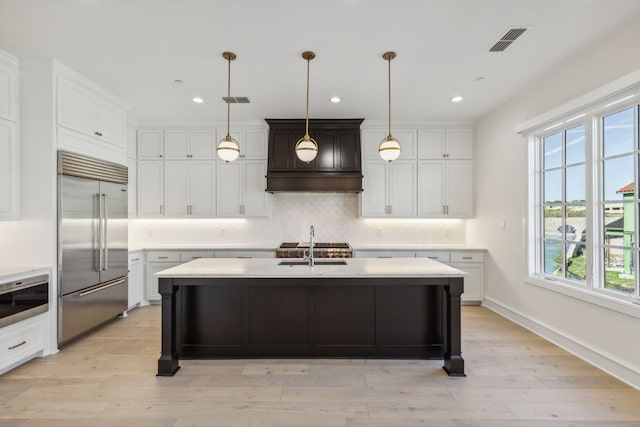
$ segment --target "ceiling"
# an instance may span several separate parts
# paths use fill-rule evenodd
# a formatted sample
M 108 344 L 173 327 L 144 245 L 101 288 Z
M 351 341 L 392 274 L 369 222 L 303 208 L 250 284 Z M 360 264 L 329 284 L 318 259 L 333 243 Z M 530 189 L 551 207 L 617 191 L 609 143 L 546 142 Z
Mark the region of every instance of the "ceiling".
M 249 96 L 251 104 L 232 104 L 232 121 L 304 117 L 306 65 L 300 54 L 306 50 L 316 51 L 316 59 L 311 61 L 310 116 L 317 118 L 363 117 L 372 120 L 387 120 L 387 64 L 381 55 L 389 49 L 398 52 L 391 64 L 393 121 L 466 121 L 478 119 L 525 88 L 534 79 L 628 23 L 640 20 L 640 0 L 409 0 L 0 0 L 0 48 L 22 59 L 54 58 L 107 88 L 132 105 L 129 116 L 137 122 L 192 123 L 226 121 L 226 105 L 220 97 L 226 96 L 227 63 L 221 56 L 226 49 L 238 55 L 231 67 L 232 96 Z M 503 53 L 490 53 L 489 48 L 511 28 L 524 26 L 529 29 Z M 464 96 L 463 102 L 451 103 L 454 94 Z M 200 95 L 206 102 L 197 105 L 190 100 Z M 333 95 L 343 99 L 338 105 L 328 102 Z

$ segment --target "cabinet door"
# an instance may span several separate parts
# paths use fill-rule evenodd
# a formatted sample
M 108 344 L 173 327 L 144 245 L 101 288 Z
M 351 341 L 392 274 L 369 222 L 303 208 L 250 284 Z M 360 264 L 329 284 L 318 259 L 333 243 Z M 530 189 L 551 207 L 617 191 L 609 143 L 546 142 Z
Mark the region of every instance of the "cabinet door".
M 163 158 L 164 151 L 163 130 L 140 130 L 138 133 L 138 160 L 157 160 Z
M 217 198 L 217 215 L 223 217 L 234 217 L 241 216 L 241 208 L 243 197 L 242 191 L 243 183 L 243 164 L 239 161 L 235 161 L 231 163 L 219 162 L 217 166 L 216 192 Z
M 17 89 L 18 85 L 17 80 L 18 76 L 17 71 L 17 65 L 6 62 L 6 63 L 0 59 L 0 119 L 5 119 L 11 121 L 16 121 L 18 116 L 17 111 Z
M 416 165 L 415 161 L 396 161 L 390 164 L 389 198 L 391 207 L 390 215 L 396 217 L 413 217 L 417 215 L 417 205 L 416 201 L 417 197 L 416 184 Z
M 444 215 L 444 180 L 445 174 L 444 169 L 445 165 L 444 161 L 435 161 L 420 161 L 418 165 L 418 198 L 419 204 L 418 215 L 422 217 L 440 217 Z
M 136 306 L 142 303 L 144 296 L 144 272 L 142 263 L 134 266 L 130 267 L 128 275 L 128 308 L 131 309 Z
M 215 159 L 217 143 L 215 139 L 215 132 L 212 130 L 198 130 L 196 131 L 191 131 L 190 140 L 190 151 L 189 153 L 193 159 Z
M 397 160 L 403 160 L 416 159 L 417 154 L 416 143 L 416 130 L 392 129 L 392 136 L 398 140 L 401 146 L 402 150 L 400 156 Z
M 452 263 L 451 266 L 469 274 L 464 277 L 464 291 L 461 297 L 462 302 L 481 302 L 483 299 L 483 279 L 484 271 L 482 263 Z
M 17 130 L 17 125 L 13 122 L 9 122 L 4 120 L 0 120 L 0 218 L 4 219 L 17 217 L 18 213 L 18 182 L 19 172 Z
M 101 100 L 97 105 L 98 119 L 97 128 L 95 134 L 102 140 L 124 147 L 125 145 L 126 121 L 126 114 L 116 106 Z
M 445 185 L 447 212 L 447 216 L 455 218 L 465 218 L 473 216 L 474 206 L 474 191 L 473 164 L 473 160 L 448 160 L 446 163 Z
M 59 125 L 69 128 L 88 135 L 95 136 L 99 129 L 96 129 L 97 101 L 95 94 L 88 89 L 84 88 L 65 79 L 60 78 L 58 88 L 58 104 L 57 121 Z
M 473 159 L 474 149 L 474 134 L 473 129 L 446 129 L 446 153 L 448 159 Z
M 418 155 L 419 159 L 442 159 L 445 153 L 445 129 L 420 129 L 418 132 Z
M 135 218 L 137 214 L 137 206 L 136 202 L 137 198 L 137 164 L 135 159 L 127 158 L 128 176 L 128 218 Z
M 361 194 L 361 213 L 363 217 L 383 217 L 387 215 L 387 208 L 388 204 L 387 195 L 387 171 L 388 167 L 387 163 L 379 159 L 365 161 L 363 165 L 363 191 Z
M 137 133 L 135 128 L 131 127 L 127 127 L 126 135 L 127 157 L 132 159 L 136 159 L 137 155 Z
M 138 164 L 138 200 L 137 207 L 138 217 L 146 218 L 159 217 L 164 215 L 163 187 L 164 169 L 164 164 L 160 161 L 140 161 Z
M 183 217 L 188 215 L 190 202 L 189 195 L 189 161 L 167 161 L 165 164 L 165 216 L 172 217 Z
M 166 159 L 174 159 L 183 160 L 188 158 L 189 152 L 189 131 L 185 130 L 166 130 L 164 134 L 164 153 Z
M 256 217 L 269 215 L 270 195 L 265 191 L 266 185 L 266 161 L 246 161 L 244 164 L 244 180 L 243 184 L 244 206 L 244 212 L 245 216 L 251 216 Z
M 248 159 L 267 159 L 267 142 L 268 134 L 266 130 L 248 130 L 243 132 L 243 138 L 240 142 L 241 156 Z
M 388 134 L 388 129 L 366 129 L 362 131 L 362 155 L 363 159 L 380 159 L 378 148 L 380 143 Z M 398 160 L 416 159 L 416 130 L 396 129 L 397 130 L 392 129 L 392 134 L 400 143 L 402 150 Z
M 189 215 L 195 217 L 214 217 L 216 213 L 215 207 L 216 203 L 215 196 L 216 164 L 214 160 L 208 161 L 190 161 L 190 181 L 189 185 L 190 191 L 190 205 L 191 207 Z
M 163 270 L 179 265 L 181 263 L 148 263 L 145 270 L 146 282 L 146 299 L 149 301 L 158 301 L 162 298 L 158 291 L 158 278 L 154 276 L 154 274 Z

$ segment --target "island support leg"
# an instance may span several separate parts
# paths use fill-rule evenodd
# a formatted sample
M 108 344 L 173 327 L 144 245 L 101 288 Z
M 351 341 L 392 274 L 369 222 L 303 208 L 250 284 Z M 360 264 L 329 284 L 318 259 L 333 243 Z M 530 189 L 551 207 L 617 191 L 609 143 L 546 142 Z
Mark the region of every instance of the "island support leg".
M 444 363 L 443 369 L 447 372 L 449 376 L 466 376 L 464 372 L 464 360 L 461 354 L 461 311 L 460 298 L 463 291 L 463 278 L 451 278 L 449 285 L 444 287 L 446 301 L 444 309 L 445 333 L 446 340 L 445 344 Z
M 179 362 L 179 357 L 176 347 L 176 294 L 178 287 L 173 285 L 173 280 L 169 278 L 159 278 L 159 291 L 162 298 L 161 302 L 162 306 L 161 310 L 162 320 L 161 318 L 162 336 L 161 355 L 158 361 L 158 369 L 157 376 L 172 376 L 180 369 Z

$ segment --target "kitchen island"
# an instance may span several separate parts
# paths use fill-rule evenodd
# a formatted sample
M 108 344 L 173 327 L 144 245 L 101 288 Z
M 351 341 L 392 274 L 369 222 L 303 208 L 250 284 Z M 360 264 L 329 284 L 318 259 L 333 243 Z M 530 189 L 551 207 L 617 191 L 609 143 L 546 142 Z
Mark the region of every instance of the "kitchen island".
M 464 362 L 461 352 L 460 296 L 463 291 L 463 272 L 432 260 L 411 258 L 403 259 L 356 258 L 344 260 L 317 260 L 314 268 L 305 264 L 281 265 L 292 260 L 272 259 L 198 259 L 157 273 L 162 301 L 162 353 L 158 363 L 158 376 L 172 376 L 179 368 L 179 358 L 297 358 L 301 357 L 396 358 L 444 359 L 444 370 L 451 376 L 464 376 Z

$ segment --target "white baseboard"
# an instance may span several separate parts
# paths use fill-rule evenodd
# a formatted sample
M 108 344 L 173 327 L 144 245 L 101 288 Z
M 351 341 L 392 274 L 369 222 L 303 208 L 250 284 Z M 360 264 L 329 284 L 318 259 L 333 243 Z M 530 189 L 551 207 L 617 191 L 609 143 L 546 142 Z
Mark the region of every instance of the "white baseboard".
M 579 340 L 569 336 L 554 328 L 535 319 L 533 319 L 506 305 L 489 297 L 485 297 L 482 305 L 502 316 L 525 328 L 571 353 L 583 360 L 593 365 L 634 388 L 640 390 L 640 369 L 620 360 L 614 356 L 602 351 L 595 350 Z

